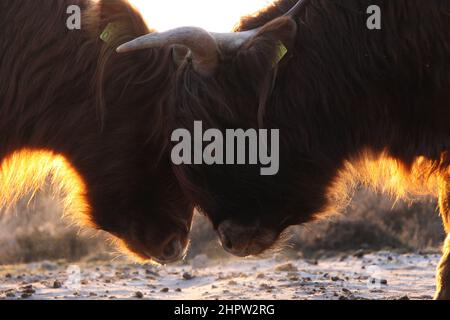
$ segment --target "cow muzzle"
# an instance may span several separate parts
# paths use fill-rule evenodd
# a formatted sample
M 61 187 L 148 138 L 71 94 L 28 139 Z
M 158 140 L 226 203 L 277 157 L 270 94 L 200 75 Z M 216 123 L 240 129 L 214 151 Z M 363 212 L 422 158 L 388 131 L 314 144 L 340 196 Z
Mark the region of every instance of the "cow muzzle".
M 221 243 L 225 251 L 239 257 L 243 257 L 262 254 L 266 250 L 271 248 L 276 242 L 278 237 L 276 232 L 271 230 L 259 227 L 258 225 L 254 226 L 247 226 L 228 220 L 221 223 L 218 228 L 218 232 Z

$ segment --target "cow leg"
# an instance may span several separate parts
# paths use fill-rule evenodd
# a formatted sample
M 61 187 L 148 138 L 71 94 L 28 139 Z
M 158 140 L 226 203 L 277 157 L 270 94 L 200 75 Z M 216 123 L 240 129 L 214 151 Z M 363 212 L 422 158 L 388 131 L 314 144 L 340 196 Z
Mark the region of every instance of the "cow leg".
M 443 250 L 443 256 L 439 264 L 437 272 L 437 292 L 435 298 L 437 300 L 450 300 L 450 178 L 446 178 L 440 189 L 439 202 L 441 214 L 444 222 L 445 229 L 447 233 L 447 238 L 444 245 Z

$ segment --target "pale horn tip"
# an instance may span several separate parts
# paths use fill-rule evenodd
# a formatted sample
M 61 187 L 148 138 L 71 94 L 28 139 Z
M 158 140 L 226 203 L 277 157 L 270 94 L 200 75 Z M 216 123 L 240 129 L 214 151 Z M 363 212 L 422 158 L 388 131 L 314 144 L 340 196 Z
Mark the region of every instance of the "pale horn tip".
M 130 47 L 129 47 L 128 43 L 124 43 L 126 44 L 123 44 L 116 48 L 116 52 L 119 53 L 125 53 L 130 51 Z

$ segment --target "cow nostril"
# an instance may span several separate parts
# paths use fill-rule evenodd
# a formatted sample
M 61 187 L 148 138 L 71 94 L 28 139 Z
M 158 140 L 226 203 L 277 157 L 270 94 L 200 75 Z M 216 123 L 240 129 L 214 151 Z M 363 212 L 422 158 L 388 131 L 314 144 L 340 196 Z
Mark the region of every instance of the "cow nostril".
M 223 247 L 228 250 L 232 250 L 233 248 L 233 244 L 231 240 L 225 235 L 224 234 L 221 238 L 221 242 Z
M 226 250 L 229 251 L 233 250 L 233 243 L 231 239 L 232 238 L 228 236 L 227 231 L 227 224 L 225 223 L 221 225 L 220 225 L 218 230 L 219 232 L 219 236 L 221 243 L 222 247 Z
M 162 254 L 163 255 L 163 259 L 168 261 L 176 258 L 180 255 L 182 248 L 181 242 L 179 238 L 178 237 L 174 237 L 164 246 Z

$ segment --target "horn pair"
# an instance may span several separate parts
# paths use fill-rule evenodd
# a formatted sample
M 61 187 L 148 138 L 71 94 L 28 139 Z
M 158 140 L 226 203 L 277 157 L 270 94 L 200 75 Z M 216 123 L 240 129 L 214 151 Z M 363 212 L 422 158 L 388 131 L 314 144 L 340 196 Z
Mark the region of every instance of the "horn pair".
M 190 49 L 193 66 L 195 71 L 201 75 L 207 77 L 213 75 L 219 63 L 219 52 L 231 52 L 238 49 L 244 43 L 252 38 L 258 32 L 259 28 L 247 31 L 231 33 L 211 33 L 201 28 L 195 27 L 182 27 L 160 33 L 151 33 L 135 39 L 122 45 L 116 49 L 118 53 L 122 53 L 145 49 L 156 48 L 177 45 L 185 46 Z M 290 17 L 295 17 L 306 5 L 311 0 L 299 0 L 296 5 L 283 16 Z

